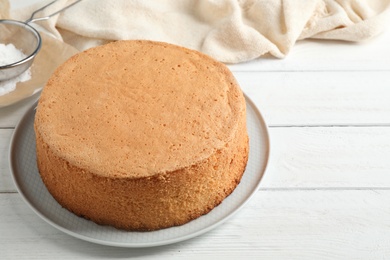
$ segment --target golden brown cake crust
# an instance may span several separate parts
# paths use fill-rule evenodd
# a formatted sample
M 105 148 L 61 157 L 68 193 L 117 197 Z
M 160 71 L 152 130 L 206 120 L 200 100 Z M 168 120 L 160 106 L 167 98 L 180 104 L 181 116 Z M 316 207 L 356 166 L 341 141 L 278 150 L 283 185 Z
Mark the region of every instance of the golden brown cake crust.
M 43 90 L 38 106 L 35 121 L 38 167 L 43 180 L 49 191 L 60 204 L 77 214 L 99 223 L 130 230 L 153 230 L 183 224 L 208 212 L 232 192 L 239 182 L 244 171 L 248 157 L 248 138 L 246 130 L 245 101 L 242 93 L 230 71 L 225 66 L 198 52 L 165 43 L 146 41 L 120 41 L 91 49 L 71 58 L 56 71 Z

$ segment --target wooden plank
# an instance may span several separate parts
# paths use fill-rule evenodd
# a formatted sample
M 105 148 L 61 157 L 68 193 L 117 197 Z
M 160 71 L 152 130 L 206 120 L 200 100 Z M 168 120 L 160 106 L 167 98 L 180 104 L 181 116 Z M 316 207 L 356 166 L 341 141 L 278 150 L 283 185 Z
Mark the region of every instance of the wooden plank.
M 255 72 L 251 73 L 243 72 L 233 73 L 243 90 L 257 105 L 263 114 L 268 124 L 273 126 L 290 125 L 390 125 L 390 78 L 388 72 L 308 72 L 304 73 L 296 72 Z
M 62 233 L 44 222 L 29 209 L 17 194 L 0 194 L 0 252 L 5 259 L 94 259 L 144 257 L 148 259 L 200 259 L 239 259 L 243 257 L 247 259 L 388 259 L 390 255 L 390 211 L 388 206 L 390 202 L 390 190 L 361 190 L 357 191 L 331 190 L 325 191 L 312 190 L 308 191 L 258 191 L 253 198 L 241 211 L 219 227 L 199 237 L 181 243 L 159 247 L 133 250 L 102 246 L 82 241 Z
M 359 187 L 365 188 L 390 187 L 390 131 L 390 127 L 321 127 L 317 128 L 307 127 L 289 128 L 270 128 L 271 142 L 271 157 L 268 169 L 262 181 L 261 189 L 296 188 L 317 188 L 344 187 L 348 188 Z M 0 150 L 4 151 L 0 156 L 1 167 L 0 184 L 0 192 L 6 192 L 15 191 L 9 170 L 8 159 L 8 149 L 5 141 L 11 134 L 11 130 L 2 129 L 0 133 Z
M 390 141 L 390 127 L 300 127 L 296 128 L 272 128 L 270 132 L 271 138 L 271 157 L 268 170 L 263 179 L 262 187 L 267 188 L 271 187 L 276 188 L 317 188 L 345 187 L 349 188 L 358 187 L 390 187 Z

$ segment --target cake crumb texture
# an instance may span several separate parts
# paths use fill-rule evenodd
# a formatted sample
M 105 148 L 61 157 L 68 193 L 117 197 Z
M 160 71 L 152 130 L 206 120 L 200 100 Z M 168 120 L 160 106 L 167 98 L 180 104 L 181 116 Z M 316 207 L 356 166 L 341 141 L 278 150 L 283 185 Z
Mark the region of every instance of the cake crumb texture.
M 223 201 L 239 183 L 247 163 L 249 146 L 246 125 L 245 99 L 235 79 L 226 66 L 198 52 L 165 43 L 146 41 L 119 41 L 91 49 L 74 56 L 57 69 L 46 85 L 39 100 L 34 125 L 37 144 L 37 159 L 39 171 L 48 190 L 61 205 L 78 215 L 102 224 L 128 230 L 154 230 L 183 224 L 208 212 Z

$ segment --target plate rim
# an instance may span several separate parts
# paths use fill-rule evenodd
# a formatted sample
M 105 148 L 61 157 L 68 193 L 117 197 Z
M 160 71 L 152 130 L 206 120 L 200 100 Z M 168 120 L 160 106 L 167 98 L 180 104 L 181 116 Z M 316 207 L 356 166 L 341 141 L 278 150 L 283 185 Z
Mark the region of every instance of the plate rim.
M 39 98 L 28 108 L 18 122 L 11 137 L 8 156 L 12 179 L 17 190 L 24 201 L 33 211 L 36 214 L 47 223 L 66 234 L 82 240 L 97 244 L 125 248 L 143 248 L 160 246 L 172 244 L 184 241 L 206 233 L 224 223 L 244 207 L 251 199 L 258 190 L 262 180 L 268 169 L 271 152 L 271 143 L 269 131 L 269 128 L 262 114 L 251 98 L 250 98 L 243 92 L 246 103 L 250 105 L 256 115 L 256 117 L 262 127 L 264 138 L 266 142 L 264 150 L 265 151 L 264 166 L 259 180 L 251 191 L 246 195 L 244 200 L 228 214 L 224 216 L 217 222 L 207 226 L 189 234 L 165 240 L 150 242 L 136 243 L 112 241 L 104 240 L 95 238 L 72 231 L 58 224 L 43 214 L 26 195 L 21 186 L 17 177 L 16 163 L 14 159 L 16 151 L 15 144 L 23 129 L 22 125 L 34 111 L 36 108 Z M 158 232 L 159 230 L 155 231 L 149 231 L 152 232 Z M 175 227 L 180 229 L 180 226 Z

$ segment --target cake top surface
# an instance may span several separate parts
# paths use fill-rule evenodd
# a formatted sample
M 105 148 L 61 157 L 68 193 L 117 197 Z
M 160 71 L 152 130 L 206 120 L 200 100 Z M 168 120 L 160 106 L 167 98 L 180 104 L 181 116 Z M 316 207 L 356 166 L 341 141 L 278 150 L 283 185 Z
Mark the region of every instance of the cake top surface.
M 240 117 L 245 116 L 245 101 L 242 93 L 230 71 L 222 64 L 201 53 L 166 43 L 146 41 L 118 41 L 84 51 L 74 56 L 58 68 L 44 88 L 39 101 L 35 121 L 35 130 L 39 132 L 46 144 L 59 156 L 76 166 L 104 177 L 123 177 L 132 178 L 147 177 L 187 167 L 205 159 L 228 144 L 235 134 Z

